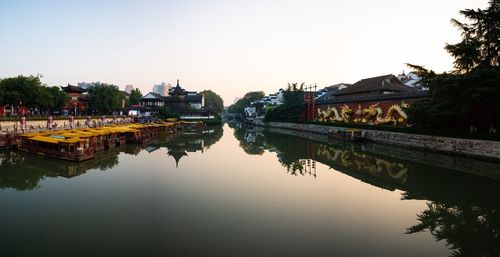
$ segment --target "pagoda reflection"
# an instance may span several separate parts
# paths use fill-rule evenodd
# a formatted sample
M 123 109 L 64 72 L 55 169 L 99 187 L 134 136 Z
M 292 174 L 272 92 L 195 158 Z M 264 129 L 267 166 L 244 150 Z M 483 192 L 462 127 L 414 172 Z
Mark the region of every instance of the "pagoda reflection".
M 204 152 L 212 145 L 219 141 L 222 136 L 223 131 L 221 126 L 210 127 L 203 134 L 181 135 L 175 136 L 167 135 L 163 135 L 154 141 L 147 144 L 128 144 L 124 145 L 98 153 L 96 157 L 90 160 L 82 162 L 77 162 L 63 161 L 49 158 L 45 158 L 16 151 L 0 151 L 0 187 L 5 189 L 10 188 L 22 191 L 36 189 L 40 187 L 40 183 L 43 179 L 60 177 L 71 178 L 85 174 L 90 170 L 97 170 L 104 171 L 109 170 L 115 167 L 119 164 L 119 155 L 122 154 L 136 156 L 144 152 L 151 153 L 160 149 L 166 149 L 169 156 L 174 157 L 177 167 L 181 158 L 191 152 Z

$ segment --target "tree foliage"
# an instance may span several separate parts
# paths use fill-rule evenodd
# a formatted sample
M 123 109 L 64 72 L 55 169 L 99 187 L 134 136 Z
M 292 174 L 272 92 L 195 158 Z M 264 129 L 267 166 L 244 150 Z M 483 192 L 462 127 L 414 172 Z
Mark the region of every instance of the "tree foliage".
M 101 83 L 89 88 L 88 92 L 89 96 L 89 105 L 92 110 L 100 114 L 107 114 L 113 111 L 119 110 L 122 108 L 122 104 L 124 100 L 124 95 L 117 86 L 109 84 Z
M 266 94 L 262 91 L 256 91 L 254 92 L 249 92 L 245 94 L 243 98 L 239 99 L 237 102 L 232 105 L 228 107 L 228 112 L 231 113 L 243 114 L 244 110 L 244 108 L 248 106 L 252 102 L 259 99 L 263 98 Z
M 39 76 L 21 76 L 6 78 L 0 80 L 0 105 L 21 106 L 34 110 L 38 110 L 42 112 L 49 112 L 61 109 L 65 105 L 68 98 L 66 94 L 57 86 L 50 87 L 42 83 Z
M 454 70 L 448 73 L 438 74 L 421 66 L 408 64 L 417 74 L 421 75 L 430 88 L 430 99 L 419 101 L 409 110 L 410 118 L 410 123 L 420 127 L 447 128 L 461 128 L 476 127 L 480 129 L 500 128 L 500 99 L 500 5 L 498 0 L 491 0 L 487 9 L 483 10 L 479 9 L 475 10 L 468 9 L 460 12 L 469 23 L 463 23 L 453 18 L 452 22 L 461 32 L 462 40 L 455 44 L 447 44 L 445 48 L 454 59 Z
M 305 107 L 303 97 L 304 92 L 303 89 L 304 83 L 300 84 L 300 86 L 296 83 L 289 83 L 287 89 L 283 92 L 284 104 L 268 109 L 265 116 L 265 121 L 280 121 L 295 122 L 299 121 L 301 113 L 303 112 Z
M 135 89 L 131 91 L 129 101 L 129 105 L 137 105 L 141 103 L 141 100 L 143 96 L 141 92 L 138 88 L 135 88 Z
M 211 90 L 205 90 L 200 93 L 203 95 L 205 103 L 205 107 L 219 113 L 223 112 L 224 108 L 224 106 L 223 99 L 216 93 Z
M 170 108 L 166 107 L 162 107 L 158 109 L 155 114 L 154 114 L 156 118 L 164 120 L 164 119 L 171 118 L 178 118 L 181 116 L 180 114 L 173 111 Z

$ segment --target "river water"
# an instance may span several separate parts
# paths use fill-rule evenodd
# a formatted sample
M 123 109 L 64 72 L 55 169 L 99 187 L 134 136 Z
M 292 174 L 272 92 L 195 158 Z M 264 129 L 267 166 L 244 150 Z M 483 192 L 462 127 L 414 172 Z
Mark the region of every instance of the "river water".
M 357 144 L 334 142 L 318 135 L 280 130 L 245 129 L 235 125 L 211 128 L 211 133 L 203 136 L 187 135 L 171 138 L 164 136 L 148 145 L 129 145 L 104 152 L 96 159 L 81 164 L 42 158 L 17 152 L 0 152 L 0 256 L 456 256 L 500 256 L 500 165 L 466 158 L 428 153 L 377 144 Z

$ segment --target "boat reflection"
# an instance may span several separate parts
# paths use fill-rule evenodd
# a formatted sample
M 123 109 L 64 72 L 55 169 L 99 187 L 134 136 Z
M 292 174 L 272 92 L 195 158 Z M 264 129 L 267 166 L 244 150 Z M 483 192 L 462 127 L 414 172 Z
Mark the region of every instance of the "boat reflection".
M 18 190 L 31 190 L 39 188 L 40 181 L 49 178 L 61 177 L 70 178 L 84 174 L 91 170 L 96 170 L 105 171 L 111 169 L 119 164 L 119 154 L 137 155 L 143 151 L 150 153 L 163 148 L 167 149 L 168 154 L 176 159 L 177 166 L 180 158 L 190 152 L 205 151 L 218 141 L 222 136 L 223 131 L 221 126 L 216 127 L 211 127 L 203 134 L 197 134 L 181 135 L 173 137 L 166 135 L 146 145 L 136 144 L 129 144 L 114 148 L 98 153 L 95 159 L 82 162 L 73 162 L 41 157 L 21 152 L 16 152 L 4 151 L 0 152 L 0 188 L 5 189 L 10 188 Z
M 377 187 L 389 190 L 401 190 L 403 200 L 424 200 L 428 201 L 426 210 L 417 215 L 417 224 L 409 227 L 404 233 L 410 234 L 429 231 L 437 241 L 445 240 L 452 256 L 500 256 L 500 189 L 500 181 L 497 174 L 500 169 L 500 164 L 465 158 L 442 155 L 434 153 L 427 155 L 417 151 L 376 144 L 357 144 L 331 141 L 324 136 L 303 132 L 275 129 L 258 129 L 247 130 L 233 126 L 235 136 L 240 142 L 241 148 L 249 154 L 262 154 L 266 151 L 277 153 L 278 160 L 286 167 L 293 170 L 290 174 L 306 174 L 303 163 L 314 165 L 316 161 L 347 175 Z

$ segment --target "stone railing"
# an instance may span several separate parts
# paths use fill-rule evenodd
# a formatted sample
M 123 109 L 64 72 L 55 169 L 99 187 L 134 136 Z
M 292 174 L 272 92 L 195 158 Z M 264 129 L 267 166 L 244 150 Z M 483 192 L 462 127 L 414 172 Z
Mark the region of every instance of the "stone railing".
M 133 122 L 133 119 L 129 117 L 117 117 L 116 119 L 110 118 L 105 118 L 103 122 L 100 118 L 92 118 L 89 125 L 86 118 L 75 118 L 72 127 L 70 125 L 69 119 L 54 119 L 52 125 L 52 130 L 63 129 L 77 128 L 92 127 L 96 127 L 105 125 L 110 124 L 118 124 L 129 123 Z M 33 132 L 48 131 L 47 120 L 39 120 L 41 119 L 31 120 L 27 119 L 26 121 L 25 130 L 22 129 L 20 120 L 0 121 L 0 133 L 28 133 Z

